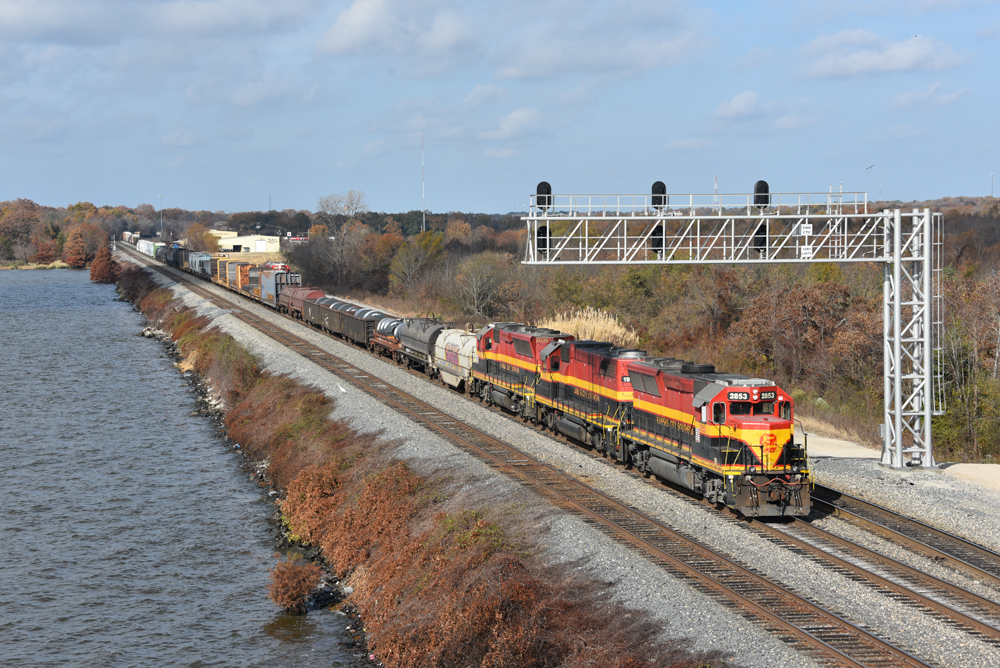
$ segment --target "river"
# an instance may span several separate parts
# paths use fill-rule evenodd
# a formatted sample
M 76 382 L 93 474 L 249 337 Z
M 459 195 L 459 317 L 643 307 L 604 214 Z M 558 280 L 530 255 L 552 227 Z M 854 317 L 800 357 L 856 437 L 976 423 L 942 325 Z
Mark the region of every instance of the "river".
M 242 470 L 242 458 L 218 435 L 211 419 L 194 415 L 196 395 L 158 341 L 137 336 L 146 322 L 129 304 L 115 301 L 114 286 L 91 284 L 85 270 L 0 271 L 0 358 L 4 372 L 0 397 L 0 461 L 3 467 L 3 507 L 0 511 L 0 666 L 15 666 L 346 666 L 351 656 L 340 646 L 346 619 L 327 610 L 300 617 L 285 615 L 266 598 L 267 571 L 275 562 L 265 519 L 275 507 Z

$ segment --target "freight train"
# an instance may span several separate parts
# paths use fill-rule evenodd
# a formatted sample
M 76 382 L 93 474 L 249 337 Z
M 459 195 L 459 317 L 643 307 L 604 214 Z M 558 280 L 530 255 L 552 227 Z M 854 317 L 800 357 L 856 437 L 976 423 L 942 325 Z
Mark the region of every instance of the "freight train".
M 199 276 L 321 330 L 426 374 L 453 388 L 546 429 L 564 435 L 647 476 L 653 475 L 749 517 L 803 516 L 809 514 L 811 478 L 805 444 L 795 443 L 791 395 L 769 380 L 719 372 L 711 365 L 649 355 L 643 350 L 619 348 L 605 342 L 576 340 L 571 334 L 517 323 L 492 323 L 475 332 L 450 327 L 431 316 L 406 318 L 356 304 L 301 285 L 301 278 L 283 266 L 271 268 L 177 248 L 143 246 L 139 240 L 140 252 Z

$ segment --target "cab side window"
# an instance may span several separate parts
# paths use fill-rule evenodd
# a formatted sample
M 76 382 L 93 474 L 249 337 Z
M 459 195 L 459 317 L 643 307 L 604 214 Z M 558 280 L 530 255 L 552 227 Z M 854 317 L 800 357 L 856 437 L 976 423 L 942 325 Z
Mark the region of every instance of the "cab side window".
M 550 365 L 550 370 L 554 372 L 559 370 L 560 366 L 560 357 L 556 355 L 549 355 Z
M 726 404 L 721 402 L 713 403 L 713 417 L 712 421 L 717 424 L 724 424 L 726 421 Z
M 791 420 L 791 403 L 786 401 L 780 403 L 779 412 L 779 418 L 786 420 Z

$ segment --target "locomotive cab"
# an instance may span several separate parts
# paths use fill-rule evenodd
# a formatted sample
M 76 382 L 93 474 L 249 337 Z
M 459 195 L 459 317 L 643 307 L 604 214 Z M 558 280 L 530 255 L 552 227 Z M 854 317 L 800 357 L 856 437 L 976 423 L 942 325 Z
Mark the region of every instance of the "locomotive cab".
M 727 379 L 718 378 L 695 397 L 695 404 L 700 406 L 702 427 L 719 451 L 724 474 L 727 503 L 746 516 L 804 515 L 809 513 L 808 491 L 809 475 L 805 446 L 794 443 L 793 400 L 782 390 L 769 381 L 761 379 L 731 379 L 732 385 L 720 387 Z

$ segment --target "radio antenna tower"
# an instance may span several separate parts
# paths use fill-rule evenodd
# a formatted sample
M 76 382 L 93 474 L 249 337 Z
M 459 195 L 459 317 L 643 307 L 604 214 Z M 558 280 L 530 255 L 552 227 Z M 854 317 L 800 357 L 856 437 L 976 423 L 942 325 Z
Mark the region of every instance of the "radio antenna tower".
M 425 185 L 424 154 L 424 134 L 421 132 L 421 159 L 422 181 L 422 224 L 421 231 L 426 232 L 426 208 Z
M 714 195 L 713 204 L 718 207 L 720 204 L 718 186 L 718 178 L 716 175 L 714 178 Z M 721 206 L 720 209 L 721 211 Z

